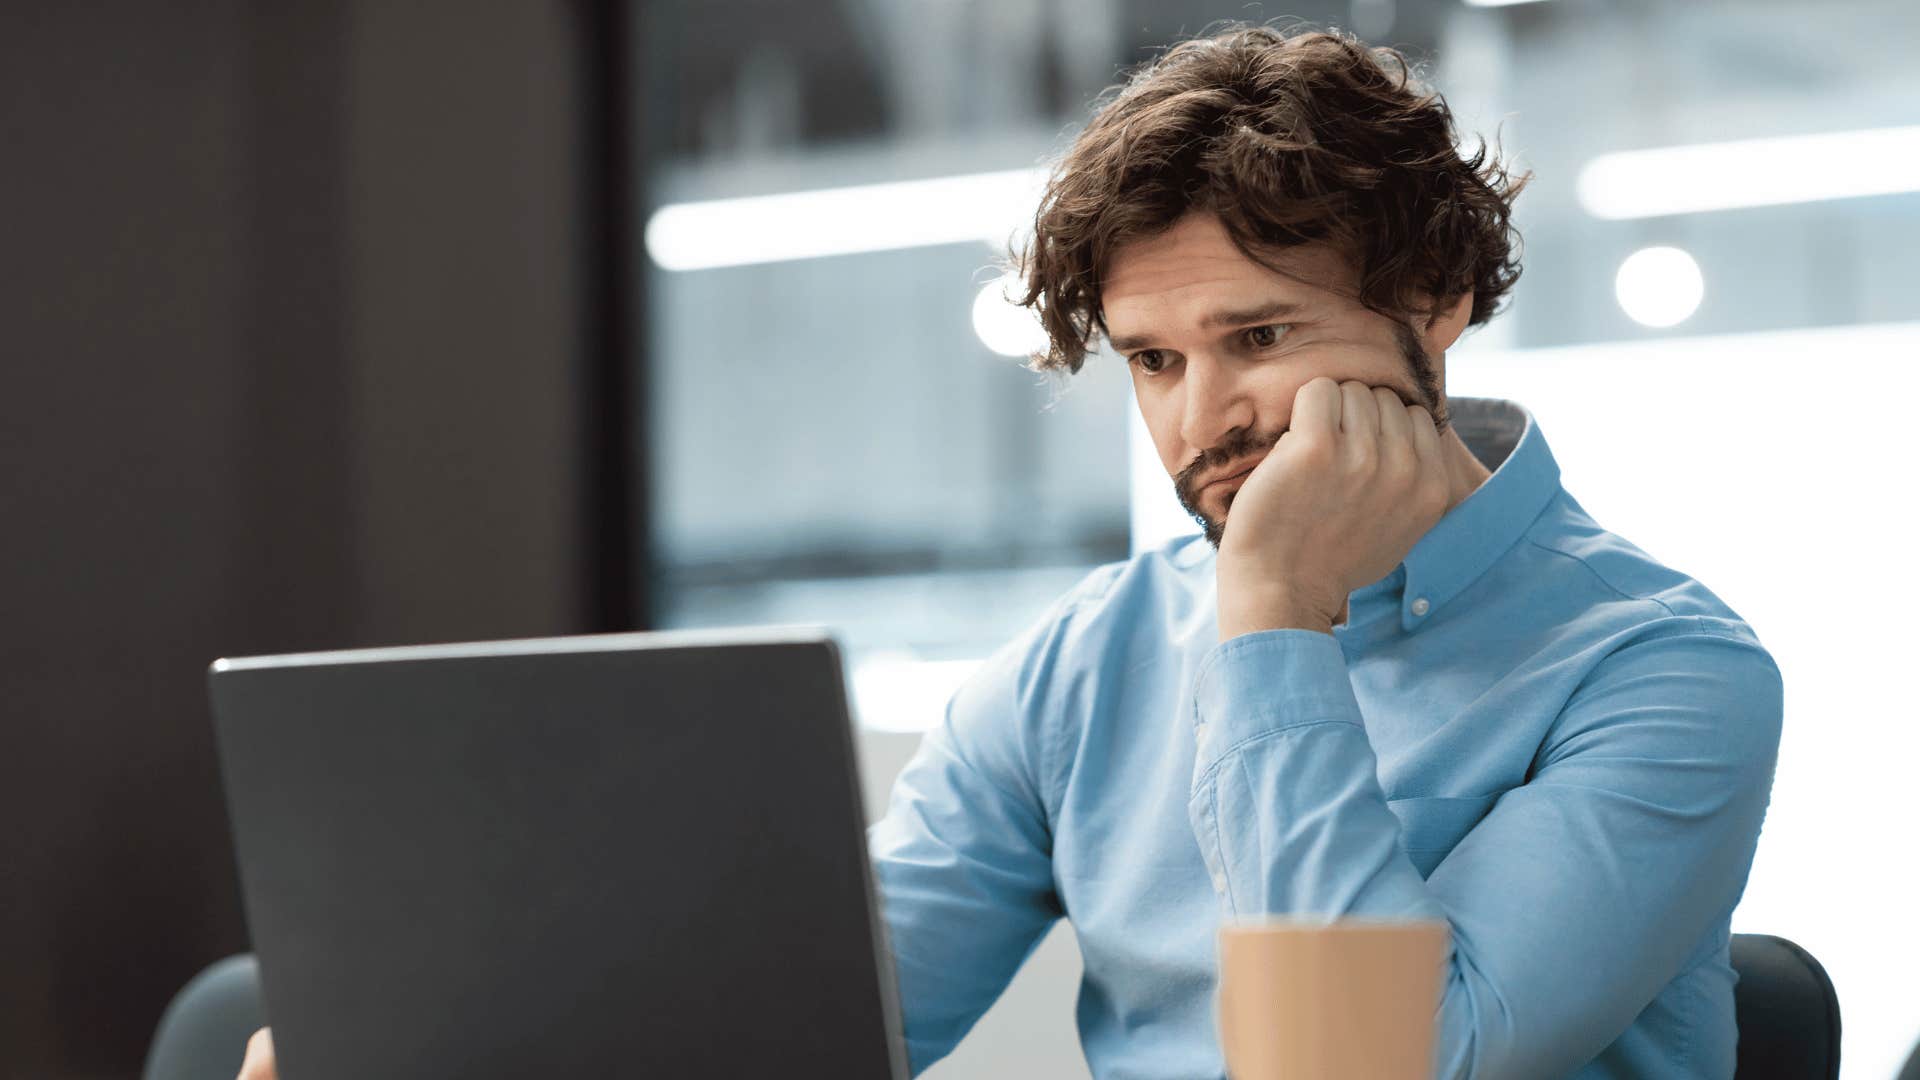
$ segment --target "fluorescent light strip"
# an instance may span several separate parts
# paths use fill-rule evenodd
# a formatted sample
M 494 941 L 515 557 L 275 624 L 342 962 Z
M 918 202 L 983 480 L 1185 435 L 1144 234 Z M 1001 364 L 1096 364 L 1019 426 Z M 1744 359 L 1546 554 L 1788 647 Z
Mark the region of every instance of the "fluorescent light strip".
M 684 271 L 966 242 L 1004 243 L 1033 218 L 1047 175 L 1042 168 L 987 173 L 665 205 L 652 214 L 645 229 L 645 245 L 651 258 L 664 269 Z
M 1602 219 L 1619 220 L 1920 191 L 1920 126 L 1757 139 L 1613 153 L 1597 157 L 1582 168 L 1577 181 L 1578 199 L 1588 212 Z
M 1468 7 L 1503 7 L 1538 2 L 1540 0 L 1464 0 Z

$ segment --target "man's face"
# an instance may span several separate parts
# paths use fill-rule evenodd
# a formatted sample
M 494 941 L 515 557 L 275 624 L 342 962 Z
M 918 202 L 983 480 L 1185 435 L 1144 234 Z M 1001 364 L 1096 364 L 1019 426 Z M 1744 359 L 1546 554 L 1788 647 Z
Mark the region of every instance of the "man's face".
M 1275 273 L 1236 249 L 1216 216 L 1193 212 L 1163 233 L 1125 245 L 1114 255 L 1102 284 L 1102 308 L 1112 347 L 1127 359 L 1143 419 L 1183 506 L 1202 524 L 1208 541 L 1218 547 L 1229 508 L 1241 482 L 1288 428 L 1295 393 L 1319 375 L 1391 388 L 1408 404 L 1425 405 L 1445 432 L 1443 402 L 1423 389 L 1415 372 L 1428 366 L 1428 349 L 1440 355 L 1452 339 L 1419 338 L 1410 328 L 1359 304 L 1355 269 L 1332 246 L 1313 244 L 1288 249 L 1272 260 L 1288 273 Z M 1440 386 L 1437 365 L 1430 386 Z

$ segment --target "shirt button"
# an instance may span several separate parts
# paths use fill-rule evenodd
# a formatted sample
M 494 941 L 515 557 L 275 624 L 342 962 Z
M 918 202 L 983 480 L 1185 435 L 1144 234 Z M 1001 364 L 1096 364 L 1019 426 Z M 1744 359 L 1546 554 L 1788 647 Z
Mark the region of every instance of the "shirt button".
M 1224 893 L 1226 888 L 1226 882 L 1223 875 L 1216 873 L 1212 876 L 1212 883 L 1214 890 L 1218 893 Z
M 1429 601 L 1423 597 L 1415 599 L 1411 605 L 1411 613 L 1417 617 L 1421 617 L 1427 614 L 1430 609 Z

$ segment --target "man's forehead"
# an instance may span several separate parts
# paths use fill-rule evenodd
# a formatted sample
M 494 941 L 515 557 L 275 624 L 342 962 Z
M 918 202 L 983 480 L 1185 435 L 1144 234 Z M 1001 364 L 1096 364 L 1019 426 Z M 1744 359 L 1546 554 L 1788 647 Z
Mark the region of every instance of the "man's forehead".
M 1314 243 L 1286 247 L 1263 255 L 1270 268 L 1239 251 L 1215 216 L 1194 214 L 1159 234 L 1127 243 L 1115 252 L 1101 281 L 1101 307 L 1108 327 L 1135 317 L 1201 319 L 1213 309 L 1236 310 L 1276 302 L 1322 306 L 1351 291 L 1352 268 L 1333 245 Z

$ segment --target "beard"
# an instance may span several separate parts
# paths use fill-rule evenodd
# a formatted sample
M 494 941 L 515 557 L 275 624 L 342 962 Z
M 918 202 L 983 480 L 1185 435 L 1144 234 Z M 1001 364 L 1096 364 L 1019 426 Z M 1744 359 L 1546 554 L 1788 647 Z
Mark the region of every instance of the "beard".
M 1225 515 L 1216 520 L 1198 508 L 1202 476 L 1215 473 L 1229 464 L 1262 455 L 1276 445 L 1287 429 L 1283 428 L 1263 435 L 1248 428 L 1234 428 L 1221 443 L 1204 451 L 1174 476 L 1175 491 L 1181 505 L 1201 527 L 1206 541 L 1217 550 L 1224 535 Z M 1431 362 L 1411 328 L 1395 319 L 1396 338 L 1414 383 L 1416 400 L 1405 403 L 1423 405 L 1433 417 L 1436 429 L 1442 435 L 1448 430 L 1449 420 L 1440 392 L 1439 380 Z M 1225 508 L 1229 510 L 1238 491 L 1226 494 Z

